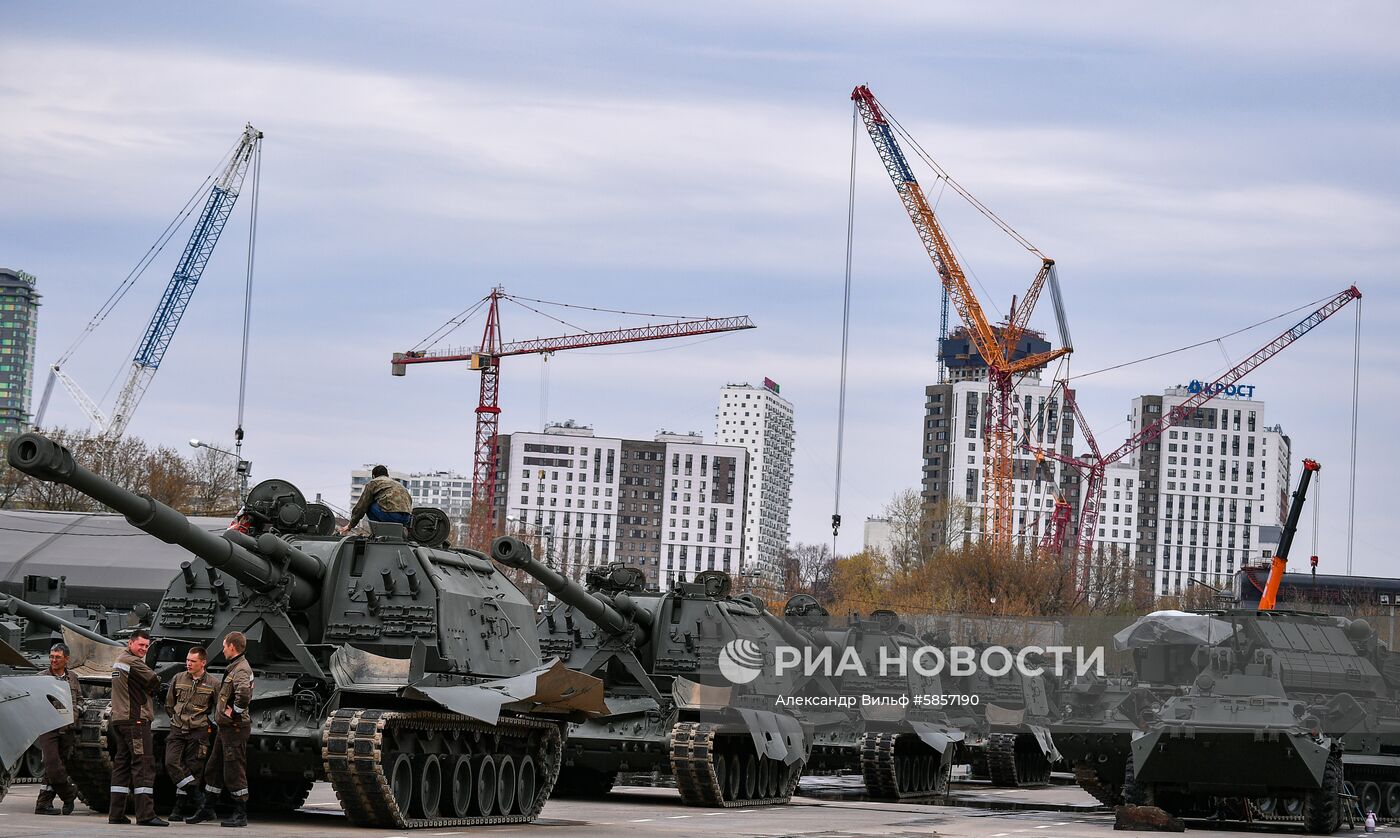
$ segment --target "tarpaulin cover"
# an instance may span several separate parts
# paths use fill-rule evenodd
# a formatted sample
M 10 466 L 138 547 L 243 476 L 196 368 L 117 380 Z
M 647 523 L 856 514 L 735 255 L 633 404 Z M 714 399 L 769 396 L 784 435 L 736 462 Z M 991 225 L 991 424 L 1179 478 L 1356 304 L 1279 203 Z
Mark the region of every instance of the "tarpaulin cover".
M 1235 628 L 1229 621 L 1208 615 L 1169 610 L 1148 614 L 1114 635 L 1115 647 L 1120 650 L 1145 647 L 1160 644 L 1215 644 L 1227 640 L 1234 634 Z

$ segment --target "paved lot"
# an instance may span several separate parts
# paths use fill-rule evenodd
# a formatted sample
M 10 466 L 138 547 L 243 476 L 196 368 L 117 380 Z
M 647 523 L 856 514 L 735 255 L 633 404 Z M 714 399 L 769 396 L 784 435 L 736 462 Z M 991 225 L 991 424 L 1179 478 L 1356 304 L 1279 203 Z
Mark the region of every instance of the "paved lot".
M 1114 838 L 1111 815 L 1105 812 L 1012 810 L 945 806 L 880 804 L 859 800 L 798 797 L 789 806 L 746 810 L 709 810 L 684 807 L 674 790 L 624 787 L 597 801 L 551 800 L 535 824 L 463 830 L 424 830 L 407 833 L 417 838 L 456 836 L 539 836 L 545 838 L 642 838 L 715 834 L 728 838 L 794 836 L 837 838 L 929 836 L 992 838 Z M 141 827 L 108 825 L 104 816 L 79 806 L 79 813 L 65 818 L 37 816 L 32 813 L 37 786 L 15 786 L 0 804 L 0 836 L 49 837 L 146 835 Z M 356 829 L 346 824 L 329 786 L 317 784 L 305 810 L 274 820 L 256 820 L 238 838 L 404 835 L 396 832 Z M 1010 805 L 1043 802 L 1047 805 L 1081 802 L 1077 788 L 1053 787 L 1034 791 L 995 794 Z M 231 836 L 215 822 L 196 826 L 179 825 L 163 831 L 150 830 L 157 835 Z M 1263 830 L 1243 832 L 1193 824 L 1193 831 L 1206 830 L 1214 838 L 1269 834 Z M 968 786 L 961 793 L 973 797 L 990 797 L 991 790 Z M 1355 836 L 1360 830 L 1343 830 L 1337 836 Z

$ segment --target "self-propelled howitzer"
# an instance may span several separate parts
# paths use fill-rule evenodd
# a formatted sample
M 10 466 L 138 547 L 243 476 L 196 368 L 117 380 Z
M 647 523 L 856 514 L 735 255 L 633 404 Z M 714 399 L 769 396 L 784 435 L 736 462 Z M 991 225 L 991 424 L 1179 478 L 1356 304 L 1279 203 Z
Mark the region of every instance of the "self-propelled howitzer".
M 558 791 L 589 795 L 607 792 L 620 772 L 672 771 L 684 802 L 690 805 L 731 807 L 783 803 L 790 798 L 809 754 L 810 738 L 799 719 L 779 706 L 779 698 L 801 694 L 809 684 L 772 672 L 773 649 L 784 641 L 755 602 L 729 597 L 730 581 L 722 571 L 707 571 L 664 592 L 643 590 L 646 579 L 639 569 L 616 564 L 589 569 L 586 588 L 533 558 L 527 545 L 515 538 L 498 538 L 493 544 L 493 557 L 502 564 L 525 571 L 545 585 L 559 600 L 539 622 L 545 650 L 573 667 L 604 679 L 610 714 L 571 726 Z
M 170 507 L 112 484 L 78 465 L 66 449 L 35 433 L 12 440 L 7 455 L 12 466 L 41 479 L 66 483 L 125 514 L 134 526 L 194 554 L 169 585 L 156 615 L 148 661 L 161 673 L 173 671 L 191 647 L 203 647 L 217 668 L 223 636 L 238 630 L 248 638 L 246 655 L 255 672 L 249 751 L 252 803 L 277 808 L 297 808 L 316 779 L 329 780 L 354 824 L 396 828 L 525 822 L 534 818 L 546 799 L 560 765 L 563 721 L 603 709 L 601 683 L 542 657 L 532 606 L 480 552 L 448 548 L 442 529 L 416 520 L 409 526 L 373 524 L 371 536 L 338 537 L 328 509 L 308 502 L 294 486 L 282 480 L 265 481 L 251 490 L 235 526 L 221 536 L 202 531 Z M 85 729 L 105 725 L 101 707 L 85 712 L 83 742 L 103 740 Z M 73 773 L 98 778 L 101 766 L 92 765 Z M 106 753 L 84 751 L 86 763 L 103 760 Z M 155 723 L 158 750 L 167 722 Z

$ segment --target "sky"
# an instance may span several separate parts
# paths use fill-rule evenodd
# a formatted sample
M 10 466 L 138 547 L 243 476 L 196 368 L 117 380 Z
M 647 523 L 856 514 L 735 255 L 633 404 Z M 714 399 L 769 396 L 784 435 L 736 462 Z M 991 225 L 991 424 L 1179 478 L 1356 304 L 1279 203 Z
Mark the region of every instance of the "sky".
M 1353 478 L 1355 573 L 1394 575 L 1390 477 L 1400 446 L 1385 417 L 1400 407 L 1395 266 L 1400 260 L 1400 83 L 1400 6 L 1386 2 L 1217 4 L 848 3 L 248 3 L 216 7 L 75 3 L 0 6 L 0 264 L 38 275 L 41 294 L 36 399 L 47 367 L 65 350 L 249 122 L 263 131 L 245 445 L 256 478 L 281 477 L 345 506 L 351 468 L 378 461 L 400 470 L 469 470 L 478 380 L 464 366 L 428 365 L 391 378 L 387 362 L 498 286 L 521 297 L 660 315 L 751 315 L 758 329 L 726 335 L 567 353 L 505 360 L 500 382 L 503 433 L 570 418 L 608 436 L 649 438 L 659 430 L 713 432 L 720 387 L 775 379 L 797 415 L 792 540 L 828 543 L 836 490 L 837 426 L 848 211 L 853 214 L 850 346 L 839 552 L 859 550 L 862 521 L 920 480 L 923 386 L 934 382 L 940 285 L 863 129 L 853 134 L 851 87 L 865 83 L 946 171 L 1058 264 L 1075 349 L 1068 372 L 1076 376 L 1270 322 L 1227 340 L 1077 380 L 1080 402 L 1102 446 L 1123 440 L 1132 397 L 1219 374 L 1352 283 L 1366 296 L 1250 375 L 1267 417 L 1292 437 L 1295 476 L 1302 456 L 1323 462 L 1318 548 L 1322 572 L 1344 572 Z M 128 430 L 155 443 L 230 442 L 235 424 L 250 201 L 241 199 L 161 368 Z M 986 309 L 998 318 L 1032 280 L 1039 261 L 949 193 L 929 188 Z M 64 367 L 95 398 L 119 379 L 177 259 L 183 231 Z M 501 311 L 506 340 L 574 331 L 512 304 Z M 655 319 L 538 306 L 585 330 L 642 324 Z M 1352 380 L 1359 328 L 1360 376 L 1356 471 L 1350 469 Z M 84 425 L 82 413 L 58 391 L 45 424 Z M 476 344 L 483 324 L 474 319 L 447 342 Z M 1047 294 L 1031 325 L 1056 333 Z M 1312 550 L 1312 514 L 1305 514 L 1296 554 Z

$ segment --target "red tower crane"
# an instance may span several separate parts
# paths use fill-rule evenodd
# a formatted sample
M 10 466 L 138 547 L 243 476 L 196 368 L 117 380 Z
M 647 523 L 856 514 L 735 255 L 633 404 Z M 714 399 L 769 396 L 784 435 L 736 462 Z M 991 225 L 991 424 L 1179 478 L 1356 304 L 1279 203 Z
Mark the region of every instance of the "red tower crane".
M 480 547 L 487 546 L 492 535 L 497 467 L 497 437 L 500 413 L 499 400 L 500 359 L 511 356 L 548 353 L 645 341 L 694 336 L 755 328 L 750 317 L 703 318 L 663 324 L 508 342 L 502 342 L 499 309 L 500 299 L 512 299 L 501 287 L 495 287 L 482 302 L 489 302 L 482 341 L 479 347 L 439 350 L 394 352 L 390 370 L 394 376 L 404 376 L 408 365 L 466 361 L 481 374 L 479 402 L 476 411 L 472 500 L 469 522 L 469 544 Z
M 1084 433 L 1092 452 L 1089 458 L 1067 457 L 1056 452 L 1023 446 L 1038 458 L 1049 458 L 1073 467 L 1087 475 L 1085 492 L 1081 497 L 1078 544 L 1075 573 L 1081 593 L 1088 587 L 1091 556 L 1095 541 L 1099 514 L 1099 497 L 1107 467 L 1159 438 L 1167 428 L 1184 423 L 1203 405 L 1353 301 L 1362 297 L 1361 293 L 1354 285 L 1338 294 L 1284 333 L 1275 338 L 1212 382 L 1203 386 L 1179 405 L 1173 407 L 1156 422 L 1148 424 L 1113 451 L 1102 456 L 1074 399 L 1072 391 L 1066 388 L 1065 399 Z

